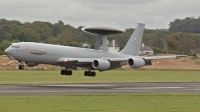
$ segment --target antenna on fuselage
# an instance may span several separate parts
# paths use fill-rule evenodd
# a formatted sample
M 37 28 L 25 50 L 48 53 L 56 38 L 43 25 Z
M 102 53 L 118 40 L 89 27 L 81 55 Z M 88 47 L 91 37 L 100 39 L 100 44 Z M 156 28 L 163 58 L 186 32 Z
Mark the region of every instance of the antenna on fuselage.
M 107 40 L 107 35 L 111 35 L 116 34 L 124 32 L 122 31 L 114 28 L 106 27 L 94 27 L 90 26 L 92 27 L 86 27 L 82 28 L 83 31 L 88 32 L 93 34 L 97 34 L 98 35 L 96 41 L 95 46 L 95 50 L 100 50 L 100 46 L 102 45 L 103 49 L 103 51 L 107 52 L 108 51 Z

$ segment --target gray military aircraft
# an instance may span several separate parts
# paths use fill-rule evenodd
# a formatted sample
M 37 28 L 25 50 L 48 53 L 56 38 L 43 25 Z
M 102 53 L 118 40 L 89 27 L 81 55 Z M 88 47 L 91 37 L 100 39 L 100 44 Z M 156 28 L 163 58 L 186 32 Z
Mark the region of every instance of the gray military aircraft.
M 146 65 L 151 65 L 151 60 L 160 59 L 175 58 L 179 55 L 165 56 L 159 56 L 145 57 L 139 56 L 139 52 L 143 35 L 145 24 L 138 23 L 138 25 L 124 48 L 120 52 L 116 52 L 108 51 L 107 44 L 107 35 L 118 33 L 121 33 L 122 31 L 113 28 L 105 27 L 86 27 L 81 30 L 92 33 L 99 34 L 96 40 L 95 49 L 82 48 L 66 46 L 58 45 L 47 44 L 31 42 L 24 42 L 14 43 L 10 46 L 4 51 L 10 59 L 14 59 L 20 61 L 19 69 L 23 71 L 25 65 L 29 67 L 37 66 L 39 64 L 49 64 L 58 66 L 65 67 L 65 69 L 61 70 L 61 74 L 71 76 L 72 72 L 71 70 L 78 67 L 85 68 L 89 71 L 84 72 L 84 76 L 96 76 L 95 70 L 103 71 L 108 70 L 115 69 L 127 64 L 130 68 L 138 68 L 142 67 Z M 101 51 L 100 47 L 102 43 L 103 48 Z

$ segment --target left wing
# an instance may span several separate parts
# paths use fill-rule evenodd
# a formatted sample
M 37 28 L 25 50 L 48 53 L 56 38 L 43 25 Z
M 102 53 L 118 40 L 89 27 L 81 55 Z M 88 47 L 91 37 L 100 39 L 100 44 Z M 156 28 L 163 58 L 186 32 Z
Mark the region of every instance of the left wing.
M 128 60 L 130 58 L 61 58 L 57 60 L 57 63 L 61 64 L 64 63 L 91 63 L 95 60 L 99 60 L 97 59 L 102 60 L 106 60 L 110 62 L 124 62 Z
M 65 57 L 59 59 L 58 58 L 57 63 L 63 64 L 61 63 L 89 63 L 93 62 L 96 58 L 63 58 Z

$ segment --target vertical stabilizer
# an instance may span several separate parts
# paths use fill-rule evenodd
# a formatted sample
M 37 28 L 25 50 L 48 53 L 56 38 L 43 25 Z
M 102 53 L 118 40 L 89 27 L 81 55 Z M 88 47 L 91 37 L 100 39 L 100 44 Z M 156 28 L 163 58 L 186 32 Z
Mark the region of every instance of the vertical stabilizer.
M 138 25 L 134 31 L 132 35 L 126 45 L 120 52 L 126 54 L 137 56 L 139 55 L 140 48 L 143 35 L 145 24 L 138 23 Z

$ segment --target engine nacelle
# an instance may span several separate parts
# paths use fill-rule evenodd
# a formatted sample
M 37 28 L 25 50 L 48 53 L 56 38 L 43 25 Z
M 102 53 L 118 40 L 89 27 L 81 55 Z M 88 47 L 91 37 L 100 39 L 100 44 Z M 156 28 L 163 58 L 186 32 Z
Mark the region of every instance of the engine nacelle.
M 96 59 L 98 60 L 94 60 L 92 64 L 93 68 L 101 71 L 109 69 L 111 64 L 110 63 L 110 62 L 106 60 Z
M 145 61 L 143 59 L 137 58 L 130 58 L 129 60 L 128 58 L 127 65 L 128 63 L 129 67 L 134 68 L 139 68 L 144 66 L 145 65 Z
M 26 62 L 23 64 L 29 67 L 33 67 L 38 65 L 38 63 L 30 63 Z

